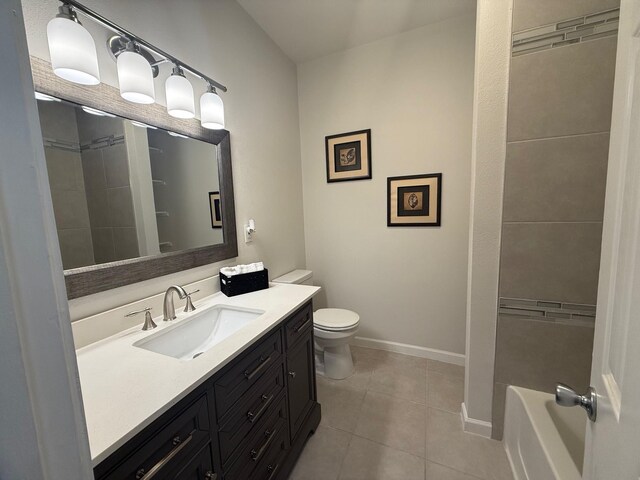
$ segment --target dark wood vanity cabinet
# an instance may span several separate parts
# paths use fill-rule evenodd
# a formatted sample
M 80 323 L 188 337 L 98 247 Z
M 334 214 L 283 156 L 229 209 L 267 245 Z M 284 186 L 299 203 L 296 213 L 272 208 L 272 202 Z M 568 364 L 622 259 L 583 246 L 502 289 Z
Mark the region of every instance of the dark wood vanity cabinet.
M 312 306 L 310 301 L 268 332 L 219 372 L 199 386 L 185 398 L 95 468 L 95 480 L 283 480 L 287 478 L 309 435 L 315 431 L 320 420 L 320 406 L 317 402 L 315 375 Z

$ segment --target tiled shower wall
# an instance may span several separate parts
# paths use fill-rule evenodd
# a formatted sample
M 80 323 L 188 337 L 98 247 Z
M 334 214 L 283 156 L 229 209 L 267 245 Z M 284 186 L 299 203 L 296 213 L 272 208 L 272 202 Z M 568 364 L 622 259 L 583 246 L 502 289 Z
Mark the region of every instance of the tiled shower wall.
M 557 382 L 564 382 L 579 390 L 585 390 L 589 382 L 601 239 L 614 74 L 619 0 L 514 0 L 513 19 L 513 41 L 510 77 L 500 276 L 500 303 L 497 328 L 493 414 L 493 437 L 502 438 L 505 389 L 510 384 L 551 392 Z
M 68 269 L 94 264 L 94 259 L 90 223 L 85 190 L 77 125 L 74 108 L 61 103 L 40 101 L 38 105 L 49 181 L 63 267 Z
M 137 257 L 139 253 L 136 225 L 130 182 L 128 160 L 124 136 L 123 119 L 91 115 L 77 110 L 79 138 L 82 148 L 82 163 L 95 260 L 97 264 Z

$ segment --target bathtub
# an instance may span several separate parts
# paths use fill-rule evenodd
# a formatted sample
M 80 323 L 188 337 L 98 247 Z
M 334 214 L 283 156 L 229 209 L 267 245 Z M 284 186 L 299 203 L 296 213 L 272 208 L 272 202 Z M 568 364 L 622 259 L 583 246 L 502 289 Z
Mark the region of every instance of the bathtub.
M 504 443 L 514 475 L 515 480 L 581 480 L 582 467 L 584 454 L 584 443 L 587 418 L 583 409 L 562 407 L 556 405 L 552 394 L 511 386 L 507 388 L 504 433 Z

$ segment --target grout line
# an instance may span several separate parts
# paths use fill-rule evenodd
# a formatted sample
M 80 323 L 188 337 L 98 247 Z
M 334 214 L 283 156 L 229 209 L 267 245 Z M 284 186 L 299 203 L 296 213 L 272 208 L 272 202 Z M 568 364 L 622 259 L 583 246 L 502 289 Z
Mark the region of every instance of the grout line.
M 338 471 L 337 479 L 339 479 L 342 473 L 347 455 L 349 454 L 349 452 L 354 434 L 350 433 L 349 441 L 348 441 L 346 449 L 339 466 Z
M 513 224 L 603 224 L 603 221 L 504 221 L 502 225 Z
M 489 480 L 482 477 L 460 470 L 449 465 L 444 464 L 439 462 L 428 460 L 426 461 L 446 468 L 470 477 L 480 480 Z M 429 480 L 431 479 L 426 479 Z
M 546 140 L 555 139 L 559 139 L 579 137 L 593 135 L 599 135 L 608 134 L 611 132 L 609 131 L 604 131 L 584 133 L 564 135 L 553 136 L 541 137 L 529 139 L 515 140 L 511 141 L 507 141 L 507 145 L 512 144 L 531 142 Z
M 421 457 L 415 454 L 394 446 L 391 446 L 382 442 L 353 433 L 352 436 L 371 442 L 389 449 L 404 453 L 405 454 L 410 455 L 423 461 L 426 461 L 426 438 L 425 441 L 425 457 Z

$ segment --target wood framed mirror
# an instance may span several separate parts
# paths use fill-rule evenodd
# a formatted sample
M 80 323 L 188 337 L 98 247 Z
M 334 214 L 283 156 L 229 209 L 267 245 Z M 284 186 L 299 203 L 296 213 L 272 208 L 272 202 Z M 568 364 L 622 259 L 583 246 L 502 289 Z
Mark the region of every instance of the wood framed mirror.
M 48 62 L 32 56 L 31 61 L 35 90 L 40 94 L 39 107 L 44 143 L 68 298 L 73 299 L 235 257 L 238 253 L 229 132 L 225 130 L 206 130 L 196 119 L 182 120 L 170 117 L 162 105 L 139 105 L 123 101 L 117 89 L 108 85 L 84 86 L 67 82 L 55 76 Z M 76 122 L 72 127 L 64 123 L 66 117 Z

